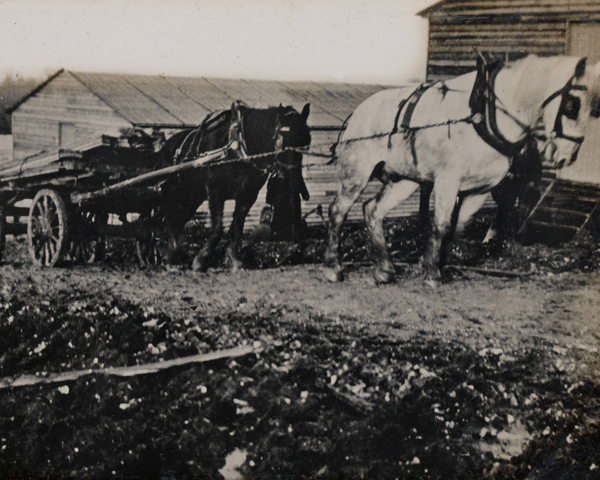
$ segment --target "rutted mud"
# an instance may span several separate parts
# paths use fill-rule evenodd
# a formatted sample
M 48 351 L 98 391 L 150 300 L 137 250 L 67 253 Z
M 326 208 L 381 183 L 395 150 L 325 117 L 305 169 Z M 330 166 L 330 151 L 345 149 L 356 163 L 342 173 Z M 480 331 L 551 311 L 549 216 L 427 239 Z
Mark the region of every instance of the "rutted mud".
M 182 267 L 159 267 L 140 270 L 122 247 L 98 265 L 34 270 L 24 255 L 22 241 L 9 241 L 0 284 L 0 378 L 142 364 L 246 345 L 262 346 L 262 353 L 123 379 L 93 373 L 74 382 L 0 390 L 0 471 L 3 477 L 108 478 L 218 478 L 228 455 L 237 449 L 247 454 L 240 471 L 247 478 L 598 478 L 599 465 L 600 327 L 598 322 L 600 278 L 594 240 L 566 248 L 510 246 L 507 256 L 487 258 L 475 239 L 456 243 L 450 260 L 454 263 L 534 273 L 518 278 L 497 278 L 470 272 L 449 272 L 450 280 L 435 291 L 424 287 L 418 267 L 419 241 L 405 224 L 388 225 L 397 234 L 391 248 L 402 265 L 395 285 L 374 286 L 369 266 L 351 267 L 345 284 L 330 284 L 320 279 L 317 263 L 324 247 L 319 232 L 300 245 L 262 244 L 247 247 L 243 255 L 249 269 L 233 274 L 219 268 L 200 275 Z M 342 250 L 347 261 L 360 262 L 369 259 L 361 229 L 348 234 Z

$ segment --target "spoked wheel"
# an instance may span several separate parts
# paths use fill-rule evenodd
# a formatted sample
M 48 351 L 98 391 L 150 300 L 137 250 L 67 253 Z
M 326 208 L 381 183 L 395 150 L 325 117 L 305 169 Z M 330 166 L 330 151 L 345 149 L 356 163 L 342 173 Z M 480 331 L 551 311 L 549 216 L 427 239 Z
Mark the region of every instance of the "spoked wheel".
M 147 226 L 146 233 L 136 241 L 136 253 L 141 266 L 146 267 L 152 265 L 159 265 L 165 263 L 168 251 L 168 245 L 165 237 L 162 233 L 162 213 L 160 208 L 155 208 L 148 212 L 141 214 L 138 222 Z
M 136 243 L 136 252 L 141 266 L 146 267 L 152 265 L 159 265 L 166 262 L 168 245 L 166 239 L 162 236 L 153 232 L 143 238 L 139 238 Z
M 34 262 L 42 267 L 53 267 L 60 259 L 67 249 L 69 229 L 67 210 L 64 202 L 60 195 L 54 190 L 44 189 L 38 192 L 34 198 L 31 205 L 28 220 L 28 250 Z
M 105 251 L 105 240 L 103 236 L 97 234 L 96 229 L 101 225 L 105 225 L 108 220 L 108 215 L 104 213 L 92 212 L 87 211 L 77 214 L 79 226 L 78 233 L 71 236 L 66 254 L 66 258 L 71 261 L 77 263 L 92 263 L 103 258 Z
M 6 231 L 6 220 L 4 211 L 4 207 L 0 206 L 0 262 L 2 261 L 4 254 L 5 249 Z

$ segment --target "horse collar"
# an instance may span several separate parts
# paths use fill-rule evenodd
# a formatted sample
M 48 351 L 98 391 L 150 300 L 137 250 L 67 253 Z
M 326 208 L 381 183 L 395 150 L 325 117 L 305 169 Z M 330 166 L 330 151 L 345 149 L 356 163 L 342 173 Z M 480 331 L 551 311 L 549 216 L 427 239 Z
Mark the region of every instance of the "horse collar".
M 495 81 L 498 74 L 505 64 L 499 61 L 488 65 L 483 58 L 477 57 L 477 75 L 469 101 L 469 104 L 474 118 L 479 117 L 481 121 L 473 122 L 474 128 L 480 137 L 493 148 L 505 156 L 511 159 L 520 154 L 521 151 L 527 142 L 531 132 L 528 132 L 524 139 L 517 142 L 511 142 L 501 133 L 497 124 L 497 117 L 496 96 L 494 92 Z

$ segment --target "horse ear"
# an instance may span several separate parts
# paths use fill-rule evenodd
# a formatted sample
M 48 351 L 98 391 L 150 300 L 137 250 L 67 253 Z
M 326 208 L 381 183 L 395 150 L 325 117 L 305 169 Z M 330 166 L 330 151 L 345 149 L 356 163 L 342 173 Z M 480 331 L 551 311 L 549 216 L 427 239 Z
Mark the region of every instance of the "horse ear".
M 584 75 L 586 67 L 587 61 L 587 57 L 583 57 L 578 63 L 575 69 L 575 78 L 579 79 L 580 78 Z
M 303 108 L 301 114 L 301 116 L 306 123 L 306 121 L 310 112 L 310 103 L 307 103 Z

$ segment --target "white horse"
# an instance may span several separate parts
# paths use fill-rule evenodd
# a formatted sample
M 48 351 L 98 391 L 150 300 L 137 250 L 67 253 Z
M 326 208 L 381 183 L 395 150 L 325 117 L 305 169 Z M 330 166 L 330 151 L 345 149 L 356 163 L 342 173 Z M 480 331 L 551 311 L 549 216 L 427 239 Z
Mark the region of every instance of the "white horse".
M 339 257 L 340 233 L 348 212 L 371 178 L 376 177 L 384 184 L 378 194 L 363 204 L 364 216 L 377 263 L 374 275 L 378 283 L 390 282 L 394 276 L 382 224 L 384 218 L 391 209 L 409 197 L 421 185 L 432 185 L 435 197 L 433 229 L 426 248 L 423 265 L 426 281 L 432 285 L 439 279 L 444 247 L 454 224 L 459 228 L 482 206 L 487 194 L 505 178 L 511 166 L 512 159 L 483 139 L 475 128 L 488 120 L 472 110 L 469 104 L 478 72 L 472 72 L 447 81 L 435 83 L 427 89 L 415 106 L 406 100 L 414 97 L 412 88 L 389 89 L 377 93 L 366 100 L 355 110 L 337 147 L 337 160 L 340 182 L 339 193 L 329 208 L 329 244 L 325 255 L 323 273 L 329 281 L 342 281 L 343 272 Z M 600 63 L 592 68 L 586 68 L 586 59 L 562 56 L 541 58 L 533 55 L 502 67 L 495 76 L 495 82 L 486 82 L 488 103 L 494 114 L 497 134 L 509 145 L 531 145 L 545 168 L 559 168 L 574 163 L 583 138 L 586 123 L 600 96 Z M 408 108 L 414 109 L 409 128 L 402 128 L 398 124 Z M 459 211 L 454 212 L 457 198 L 461 199 Z M 543 127 L 545 134 L 537 133 Z

